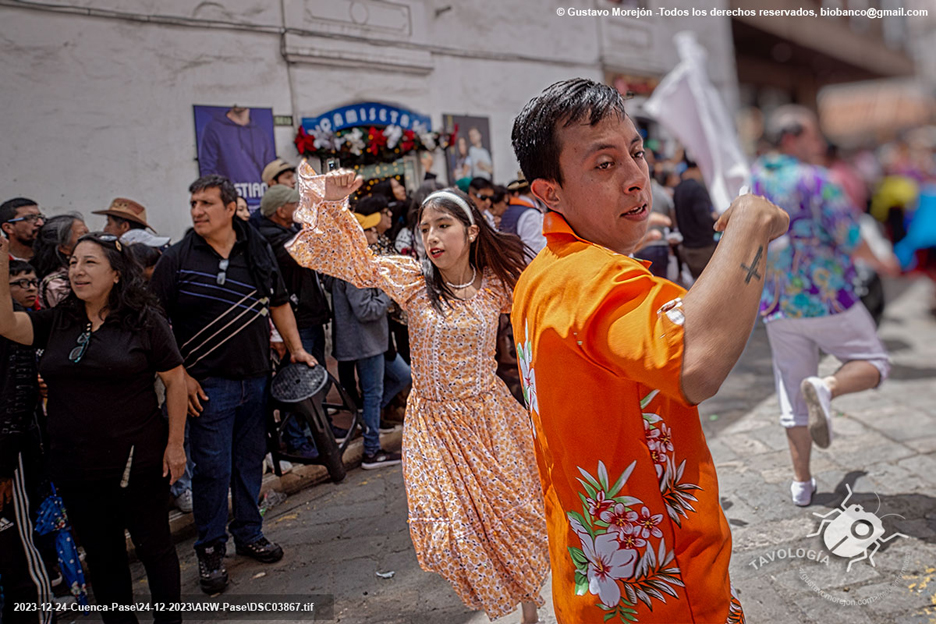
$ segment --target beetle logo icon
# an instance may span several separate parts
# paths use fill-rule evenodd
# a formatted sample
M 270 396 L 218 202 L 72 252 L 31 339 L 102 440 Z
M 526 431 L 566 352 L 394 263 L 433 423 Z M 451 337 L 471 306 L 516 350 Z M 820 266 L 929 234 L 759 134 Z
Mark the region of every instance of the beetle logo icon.
M 883 544 L 897 537 L 909 537 L 896 532 L 886 537 L 881 518 L 891 515 L 896 515 L 902 518 L 899 514 L 886 514 L 880 518 L 875 513 L 880 510 L 880 500 L 878 496 L 878 509 L 874 513 L 865 511 L 860 504 L 847 504 L 853 493 L 850 486 L 846 484 L 848 493 L 841 506 L 825 514 L 812 513 L 816 516 L 823 519 L 818 529 L 806 537 L 812 537 L 823 533 L 823 542 L 832 553 L 840 557 L 850 559 L 845 572 L 849 572 L 853 564 L 866 558 L 876 568 L 873 558 Z M 830 519 L 833 514 L 839 514 Z

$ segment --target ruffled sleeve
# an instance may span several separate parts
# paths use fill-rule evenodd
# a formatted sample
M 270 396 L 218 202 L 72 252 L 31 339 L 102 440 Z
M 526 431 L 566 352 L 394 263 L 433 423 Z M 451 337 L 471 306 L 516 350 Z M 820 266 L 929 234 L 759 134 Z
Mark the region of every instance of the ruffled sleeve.
M 303 225 L 303 229 L 286 247 L 292 256 L 300 265 L 349 282 L 360 288 L 379 288 L 403 307 L 424 287 L 424 279 L 418 263 L 412 258 L 404 256 L 377 256 L 369 249 L 362 229 L 350 211 L 347 198 L 340 201 L 324 201 L 324 176 L 318 175 L 304 160 L 298 168 L 300 203 L 294 218 Z

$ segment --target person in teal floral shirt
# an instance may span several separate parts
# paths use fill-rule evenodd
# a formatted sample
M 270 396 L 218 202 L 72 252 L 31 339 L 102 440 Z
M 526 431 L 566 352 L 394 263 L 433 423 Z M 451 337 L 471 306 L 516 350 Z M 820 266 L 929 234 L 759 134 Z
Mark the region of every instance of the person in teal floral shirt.
M 808 109 L 793 105 L 778 108 L 769 120 L 767 131 L 776 149 L 758 160 L 752 169 L 752 192 L 767 198 L 790 213 L 789 233 L 773 242 L 766 252 L 765 285 L 760 305 L 772 351 L 776 384 L 781 410 L 781 424 L 786 428 L 795 477 L 790 489 L 794 504 L 808 506 L 818 485 L 809 470 L 812 442 L 824 449 L 832 440 L 830 403 L 833 397 L 876 387 L 889 374 L 889 360 L 871 318 L 854 289 L 855 270 L 852 258 L 860 257 L 881 272 L 889 272 L 861 240 L 856 214 L 843 190 L 833 183 L 827 169 L 816 165 L 826 148 L 815 115 Z M 833 376 L 818 378 L 819 349 L 836 357 L 844 364 Z M 751 277 L 760 277 L 760 254 L 746 267 Z
M 765 196 L 786 209 L 790 216 L 790 230 L 785 238 L 772 245 L 768 253 L 765 286 L 760 305 L 761 316 L 768 322 L 780 318 L 800 318 L 819 317 L 844 312 L 860 300 L 853 286 L 855 271 L 851 256 L 860 242 L 859 226 L 845 193 L 830 180 L 827 170 L 801 162 L 791 155 L 772 153 L 761 158 L 755 165 L 753 173 L 753 194 Z

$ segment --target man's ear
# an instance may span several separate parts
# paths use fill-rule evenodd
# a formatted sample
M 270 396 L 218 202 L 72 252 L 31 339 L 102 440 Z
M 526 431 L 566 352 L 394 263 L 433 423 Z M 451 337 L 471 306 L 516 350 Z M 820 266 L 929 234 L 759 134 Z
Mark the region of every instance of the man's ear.
M 4 224 L 0 224 L 0 230 L 1 230 L 5 233 L 7 238 L 10 238 L 11 233 L 12 235 L 13 228 L 12 224 L 6 223 L 2 223 Z
M 236 213 L 237 208 L 236 199 L 234 202 L 230 202 L 224 206 L 228 215 L 233 217 Z
M 547 206 L 551 210 L 561 213 L 563 213 L 561 194 L 561 187 L 555 182 L 546 180 L 541 178 L 537 178 L 531 183 L 530 187 L 533 195 Z

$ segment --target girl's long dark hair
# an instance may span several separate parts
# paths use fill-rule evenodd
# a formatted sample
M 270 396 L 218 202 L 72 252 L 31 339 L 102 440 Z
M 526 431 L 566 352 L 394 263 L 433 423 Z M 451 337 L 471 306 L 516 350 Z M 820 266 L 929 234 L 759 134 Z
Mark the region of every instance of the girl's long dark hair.
M 445 192 L 450 192 L 462 199 L 470 208 L 475 225 L 480 229 L 474 242 L 470 243 L 469 263 L 481 273 L 486 269 L 490 269 L 496 278 L 500 280 L 511 292 L 526 264 L 526 255 L 528 248 L 517 235 L 499 232 L 491 227 L 467 194 L 455 188 L 445 188 Z M 430 302 L 437 311 L 443 312 L 443 302 L 447 305 L 451 305 L 452 300 L 457 299 L 429 257 L 422 260 L 422 269 Z M 455 202 L 440 195 L 420 205 L 416 222 L 420 223 L 425 210 L 430 207 L 448 214 L 464 225 L 466 242 L 468 229 L 471 224 L 464 210 Z
M 82 236 L 76 245 L 86 241 L 95 243 L 100 247 L 111 266 L 120 275 L 119 280 L 112 286 L 107 305 L 107 316 L 105 322 L 118 324 L 123 328 L 130 331 L 138 331 L 150 326 L 150 308 L 160 314 L 161 310 L 158 300 L 148 287 L 144 280 L 141 267 L 125 246 L 118 242 L 114 236 L 99 231 Z M 66 305 L 78 319 L 83 318 L 84 303 L 72 292 L 62 305 Z

